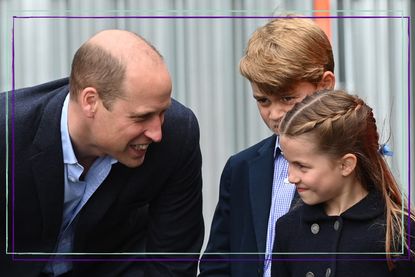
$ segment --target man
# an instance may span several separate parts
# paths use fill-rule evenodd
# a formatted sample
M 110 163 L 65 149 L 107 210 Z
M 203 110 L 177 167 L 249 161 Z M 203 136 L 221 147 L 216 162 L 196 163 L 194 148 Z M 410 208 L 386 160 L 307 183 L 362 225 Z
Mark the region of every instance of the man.
M 276 220 L 288 211 L 295 202 L 295 187 L 286 181 L 288 165 L 279 148 L 278 125 L 285 113 L 306 96 L 319 90 L 333 88 L 335 83 L 334 70 L 334 63 L 331 45 L 325 33 L 310 19 L 294 18 L 280 18 L 269 21 L 266 25 L 257 29 L 249 40 L 245 55 L 240 62 L 240 71 L 251 83 L 252 89 L 261 117 L 274 134 L 270 137 L 229 158 L 221 176 L 219 201 L 217 205 L 212 224 L 209 242 L 200 263 L 200 276 L 271 276 L 271 257 L 274 241 Z
M 8 149 L 1 139 L 0 158 L 0 179 L 8 183 L 8 211 L 6 219 L 5 186 L 1 191 L 2 250 L 0 272 L 0 276 L 195 276 L 197 268 L 197 254 L 181 256 L 172 253 L 199 253 L 202 244 L 204 229 L 202 214 L 201 177 L 201 159 L 198 123 L 191 111 L 171 98 L 171 79 L 165 63 L 155 48 L 136 34 L 120 30 L 107 30 L 98 33 L 81 46 L 74 57 L 69 82 L 65 79 L 9 93 L 7 103 L 4 93 L 0 98 L 0 107 L 9 107 L 8 123 L 2 111 L 0 118 L 2 133 L 8 125 Z M 6 220 L 8 225 L 7 249 L 4 244 Z M 6 153 L 8 153 L 8 166 L 6 169 Z

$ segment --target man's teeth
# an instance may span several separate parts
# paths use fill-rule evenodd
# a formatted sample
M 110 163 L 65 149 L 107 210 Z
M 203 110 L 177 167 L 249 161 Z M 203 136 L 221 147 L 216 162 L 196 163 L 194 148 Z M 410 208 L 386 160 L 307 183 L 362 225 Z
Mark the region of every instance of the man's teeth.
M 148 148 L 149 144 L 136 144 L 134 145 L 130 145 L 136 150 L 146 150 Z

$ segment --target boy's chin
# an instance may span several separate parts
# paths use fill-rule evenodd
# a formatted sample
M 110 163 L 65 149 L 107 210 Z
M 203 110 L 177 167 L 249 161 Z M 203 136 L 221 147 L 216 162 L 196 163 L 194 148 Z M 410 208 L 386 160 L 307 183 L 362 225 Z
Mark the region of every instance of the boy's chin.
M 279 131 L 278 127 L 272 126 L 268 126 L 271 131 L 277 135 L 279 135 Z

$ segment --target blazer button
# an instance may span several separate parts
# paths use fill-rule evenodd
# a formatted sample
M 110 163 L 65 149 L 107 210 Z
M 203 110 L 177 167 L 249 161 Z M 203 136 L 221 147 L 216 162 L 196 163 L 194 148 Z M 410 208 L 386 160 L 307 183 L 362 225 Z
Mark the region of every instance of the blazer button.
M 318 224 L 316 223 L 315 223 L 311 225 L 311 231 L 313 234 L 317 234 L 318 233 L 320 228 Z
M 337 230 L 335 231 L 339 230 L 340 224 L 340 223 L 337 219 L 334 224 L 334 230 Z
M 331 275 L 331 268 L 327 268 L 326 272 L 325 277 L 330 277 Z
M 305 276 L 308 277 L 314 277 L 315 276 L 313 272 L 307 272 Z

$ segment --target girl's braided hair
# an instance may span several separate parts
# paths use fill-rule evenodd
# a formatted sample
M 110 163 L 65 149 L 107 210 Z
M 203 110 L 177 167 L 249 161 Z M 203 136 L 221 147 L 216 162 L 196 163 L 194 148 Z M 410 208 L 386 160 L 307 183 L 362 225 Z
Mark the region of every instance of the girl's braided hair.
M 386 204 L 386 229 L 385 248 L 388 260 L 388 265 L 390 269 L 394 268 L 390 252 L 400 252 L 402 245 L 402 237 L 407 238 L 406 230 L 402 223 L 402 215 L 409 216 L 415 220 L 414 212 L 409 213 L 406 207 L 407 202 L 400 189 L 384 158 L 379 151 L 379 137 L 372 109 L 359 97 L 340 90 L 333 91 L 322 91 L 306 97 L 303 101 L 298 103 L 284 117 L 279 127 L 280 135 L 291 137 L 301 135 L 306 133 L 314 140 L 317 151 L 330 156 L 334 159 L 339 159 L 349 152 L 357 156 L 356 177 L 367 191 L 376 190 L 382 194 Z M 404 239 L 404 247 L 407 247 L 407 243 Z

